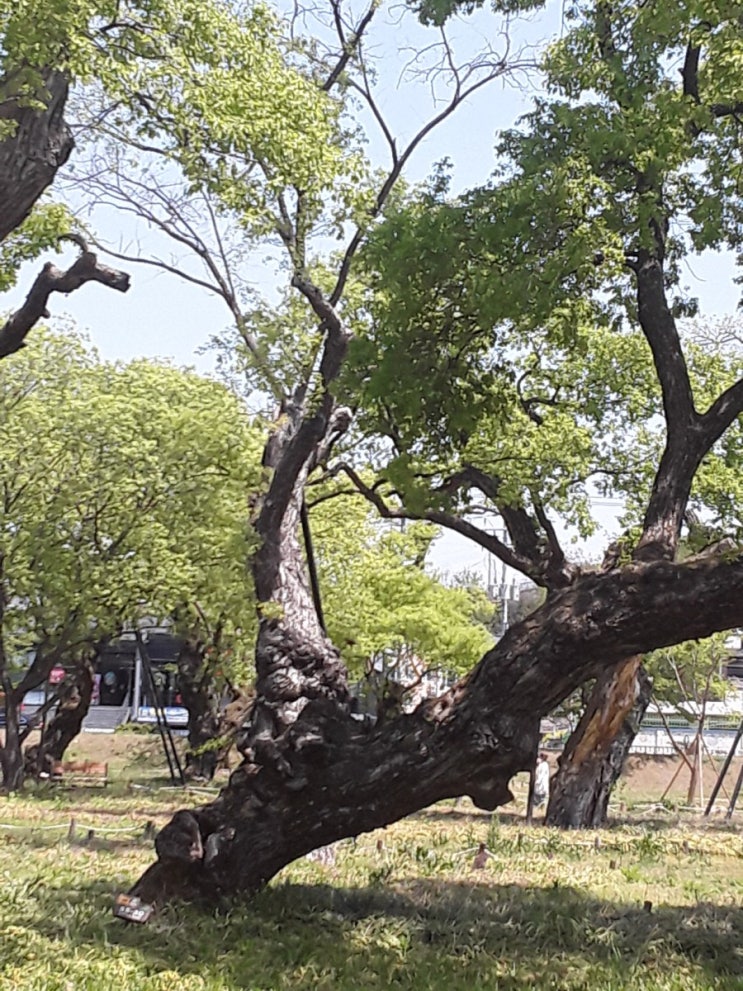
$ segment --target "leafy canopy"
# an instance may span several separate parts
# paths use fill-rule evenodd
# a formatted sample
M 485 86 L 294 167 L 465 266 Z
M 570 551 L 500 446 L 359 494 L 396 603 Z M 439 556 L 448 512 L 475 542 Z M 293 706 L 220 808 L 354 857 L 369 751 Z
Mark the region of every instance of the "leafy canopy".
M 697 303 L 684 290 L 682 261 L 698 250 L 741 247 L 739 107 L 743 106 L 743 28 L 736 3 L 607 4 L 600 1 L 571 4 L 563 37 L 548 48 L 544 60 L 546 91 L 518 124 L 499 139 L 499 165 L 489 184 L 453 198 L 441 176 L 390 208 L 363 254 L 361 277 L 368 287 L 359 316 L 348 389 L 360 406 L 363 433 L 388 437 L 390 455 L 376 464 L 410 508 L 468 508 L 467 495 L 445 483 L 465 465 L 475 465 L 495 479 L 500 506 L 546 506 L 585 535 L 592 529 L 587 483 L 630 500 L 634 523 L 648 494 L 663 443 L 660 392 L 650 350 L 639 330 L 632 263 L 662 235 L 666 287 L 675 316 L 694 314 Z M 738 530 L 740 502 L 723 494 L 737 492 L 739 429 L 734 427 L 703 464 L 692 498 Z M 691 342 L 687 357 L 697 409 L 702 410 L 741 373 L 740 353 L 711 354 Z
M 374 657 L 404 648 L 427 668 L 458 674 L 468 670 L 494 640 L 486 625 L 493 618 L 493 609 L 482 588 L 448 587 L 424 568 L 425 557 L 438 528 L 415 523 L 402 530 L 381 524 L 361 497 L 339 497 L 320 503 L 311 513 L 312 530 L 317 547 L 320 582 L 329 635 L 340 648 L 344 659 L 356 678 L 369 671 Z
M 201 598 L 208 608 L 216 598 L 230 606 L 232 622 L 239 623 L 249 607 L 249 588 L 243 565 L 250 541 L 243 518 L 245 487 L 257 484 L 259 435 L 239 401 L 217 383 L 163 364 L 141 361 L 122 366 L 100 362 L 76 335 L 41 334 L 18 355 L 0 364 L 0 416 L 5 426 L 0 441 L 1 502 L 0 507 L 0 553 L 4 611 L 1 630 L 7 656 L 21 659 L 25 651 L 73 651 L 77 646 L 116 634 L 123 626 L 147 617 L 169 616 L 179 604 Z

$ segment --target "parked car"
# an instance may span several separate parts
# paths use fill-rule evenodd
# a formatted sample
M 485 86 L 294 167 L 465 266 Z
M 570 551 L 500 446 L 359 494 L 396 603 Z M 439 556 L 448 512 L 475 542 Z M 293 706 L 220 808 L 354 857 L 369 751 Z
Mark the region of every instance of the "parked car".
M 44 705 L 47 700 L 47 691 L 42 687 L 36 689 L 32 689 L 25 694 L 21 705 L 20 718 L 20 725 L 24 726 L 33 720 L 40 708 Z M 6 721 L 5 706 L 5 698 L 4 694 L 0 689 L 0 727 L 4 726 Z M 47 720 L 51 719 L 56 710 L 56 703 L 47 710 Z
M 4 727 L 6 724 L 6 715 L 4 701 L 3 701 L 0 710 L 0 727 Z M 19 717 L 19 726 L 25 726 L 28 722 L 28 716 L 24 714 L 22 705 Z

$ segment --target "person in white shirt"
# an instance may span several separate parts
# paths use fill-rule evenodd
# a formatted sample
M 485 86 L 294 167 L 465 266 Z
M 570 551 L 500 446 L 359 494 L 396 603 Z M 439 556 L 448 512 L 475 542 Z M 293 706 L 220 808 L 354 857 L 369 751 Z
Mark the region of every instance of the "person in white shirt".
M 540 751 L 535 769 L 534 776 L 533 804 L 536 809 L 547 803 L 549 797 L 550 767 L 546 753 Z

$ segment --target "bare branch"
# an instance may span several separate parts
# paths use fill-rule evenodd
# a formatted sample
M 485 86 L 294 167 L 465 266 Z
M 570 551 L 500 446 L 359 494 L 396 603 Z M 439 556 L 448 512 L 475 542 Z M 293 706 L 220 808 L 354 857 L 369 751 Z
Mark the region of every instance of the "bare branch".
M 546 543 L 540 539 L 538 528 L 525 508 L 506 504 L 500 497 L 501 480 L 469 464 L 448 479 L 442 487 L 442 491 L 453 491 L 464 484 L 475 487 L 489 499 L 503 520 L 516 553 L 521 561 L 530 561 L 529 575 L 533 578 L 537 575 L 541 576 L 540 584 L 553 588 L 569 584 L 575 577 L 575 568 L 568 564 L 554 528 L 542 505 L 535 502 L 534 511 L 539 525 L 544 532 Z
M 98 247 L 115 258 L 160 269 L 175 275 L 220 297 L 228 308 L 239 334 L 276 401 L 280 403 L 285 393 L 248 328 L 236 291 L 232 271 L 215 210 L 208 195 L 204 194 L 199 200 L 205 207 L 214 242 L 214 247 L 207 243 L 187 214 L 187 210 L 191 205 L 186 199 L 181 206 L 178 196 L 164 187 L 152 186 L 134 178 L 116 175 L 115 181 L 96 180 L 96 184 L 119 211 L 130 213 L 140 218 L 153 228 L 162 231 L 168 238 L 185 247 L 200 260 L 209 277 L 205 279 L 191 273 L 181 265 L 169 263 L 159 258 L 147 258 L 120 252 L 98 242 Z
M 422 141 L 440 124 L 444 121 L 469 97 L 484 86 L 505 73 L 510 68 L 504 60 L 489 67 L 485 74 L 468 85 L 462 85 L 458 78 L 452 97 L 444 108 L 427 122 L 414 136 L 399 155 L 393 154 L 393 165 L 379 191 L 374 204 L 369 213 L 369 223 L 378 217 L 410 157 Z M 331 306 L 337 304 L 342 295 L 347 281 L 354 256 L 367 234 L 368 226 L 357 228 L 347 248 L 340 266 L 335 286 L 330 297 Z M 386 136 L 390 133 L 387 128 L 382 128 Z M 392 148 L 391 135 L 386 139 Z
M 86 250 L 65 273 L 51 263 L 46 264 L 34 282 L 23 304 L 6 322 L 0 330 L 0 360 L 24 348 L 26 336 L 40 319 L 48 317 L 47 303 L 51 294 L 57 292 L 69 294 L 88 282 L 96 282 L 125 293 L 130 287 L 130 276 L 126 273 L 100 264 L 95 253 Z
M 345 33 L 340 16 L 340 0 L 332 0 L 332 5 L 336 26 L 343 49 L 343 52 L 322 88 L 325 92 L 329 92 L 335 84 L 345 69 L 347 65 L 359 47 L 365 31 L 372 19 L 379 6 L 378 0 L 373 0 L 369 7 L 359 22 L 350 39 L 346 39 Z
M 122 252 L 118 252 L 94 238 L 92 243 L 99 249 L 112 257 L 125 262 L 153 267 L 173 274 L 188 282 L 205 289 L 217 295 L 222 295 L 218 287 L 213 283 L 208 282 L 160 259 L 152 258 L 144 258 L 138 255 L 132 255 Z
M 739 379 L 716 399 L 704 414 L 701 419 L 705 432 L 709 449 L 743 411 L 743 379 Z
M 397 164 L 397 144 L 372 93 L 366 77 L 365 69 L 362 66 L 362 71 L 364 78 L 364 85 L 362 86 L 354 80 L 349 81 L 349 87 L 353 90 L 361 95 L 375 118 L 382 132 L 390 150 L 393 165 Z

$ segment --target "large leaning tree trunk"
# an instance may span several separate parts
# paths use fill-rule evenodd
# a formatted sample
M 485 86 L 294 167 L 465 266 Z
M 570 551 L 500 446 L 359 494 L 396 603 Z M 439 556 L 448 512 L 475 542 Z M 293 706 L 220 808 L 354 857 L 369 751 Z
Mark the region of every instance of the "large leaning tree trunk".
M 134 893 L 156 903 L 173 896 L 210 898 L 256 891 L 288 863 L 319 846 L 383 826 L 436 801 L 465 794 L 480 808 L 493 809 L 510 800 L 509 781 L 515 773 L 531 768 L 538 743 L 540 718 L 585 681 L 653 648 L 730 628 L 743 622 L 743 559 L 705 559 L 676 563 L 657 553 L 604 573 L 570 570 L 556 550 L 544 566 L 554 580 L 543 606 L 512 628 L 469 675 L 439 698 L 423 702 L 414 712 L 371 727 L 354 720 L 345 667 L 320 625 L 311 594 L 299 538 L 302 497 L 307 474 L 348 426 L 349 414 L 334 402 L 330 388 L 340 369 L 350 336 L 335 310 L 317 288 L 296 276 L 294 281 L 324 325 L 324 348 L 320 364 L 322 385 L 307 402 L 300 392 L 284 402 L 264 454 L 271 480 L 257 510 L 256 528 L 260 543 L 253 565 L 260 619 L 256 650 L 256 698 L 240 744 L 245 759 L 217 800 L 195 811 L 180 810 L 159 835 L 156 844 L 158 859 L 133 888 Z M 520 546 L 538 543 L 524 531 Z
M 644 670 L 639 655 L 627 659 L 618 665 L 603 672 L 596 681 L 581 719 L 560 757 L 558 772 L 552 782 L 545 820 L 547 825 L 568 828 L 598 828 L 606 823 L 609 801 L 614 787 L 620 776 L 640 723 L 650 701 L 652 682 Z
M 157 837 L 157 861 L 132 889 L 150 902 L 174 896 L 212 898 L 257 890 L 289 862 L 319 846 L 383 826 L 436 801 L 465 794 L 480 808 L 493 809 L 510 800 L 509 781 L 515 773 L 531 768 L 538 743 L 540 718 L 587 680 L 624 666 L 627 708 L 637 700 L 631 687 L 635 658 L 655 648 L 731 628 L 743 623 L 743 559 L 739 552 L 673 561 L 673 549 L 694 471 L 705 450 L 729 424 L 743 401 L 743 385 L 734 386 L 702 415 L 691 413 L 683 429 L 693 428 L 682 451 L 673 427 L 646 516 L 645 528 L 633 561 L 593 572 L 567 566 L 551 531 L 546 551 L 519 511 L 502 510 L 515 539 L 510 561 L 530 559 L 539 566 L 548 596 L 541 607 L 509 631 L 470 674 L 440 698 L 426 701 L 413 712 L 371 727 L 354 720 L 345 670 L 337 652 L 321 628 L 308 585 L 299 536 L 301 502 L 306 475 L 348 425 L 348 413 L 334 403 L 330 390 L 348 344 L 348 332 L 318 289 L 294 279 L 327 328 L 321 365 L 324 390 L 306 405 L 301 395 L 284 403 L 264 455 L 271 477 L 255 518 L 260 545 L 254 560 L 255 587 L 261 613 L 256 651 L 256 698 L 240 744 L 245 759 L 217 800 L 199 809 L 179 812 Z M 485 492 L 489 482 L 475 474 L 469 478 Z M 620 722 L 609 705 L 606 719 Z
M 217 800 L 197 810 L 179 812 L 157 837 L 158 860 L 142 877 L 133 891 L 155 903 L 173 895 L 207 898 L 256 891 L 288 863 L 318 846 L 380 827 L 440 799 L 467 794 L 480 808 L 493 809 L 510 800 L 509 781 L 516 772 L 530 768 L 538 741 L 539 719 L 587 678 L 659 643 L 707 635 L 713 629 L 737 624 L 743 615 L 743 560 L 733 562 L 639 564 L 610 575 L 588 575 L 551 597 L 538 612 L 511 629 L 470 675 L 441 697 L 426 701 L 412 713 L 369 729 L 350 716 L 345 678 L 334 651 L 322 638 L 310 614 L 306 636 L 282 619 L 263 619 L 257 652 L 260 669 L 255 714 L 247 729 L 248 756 Z

